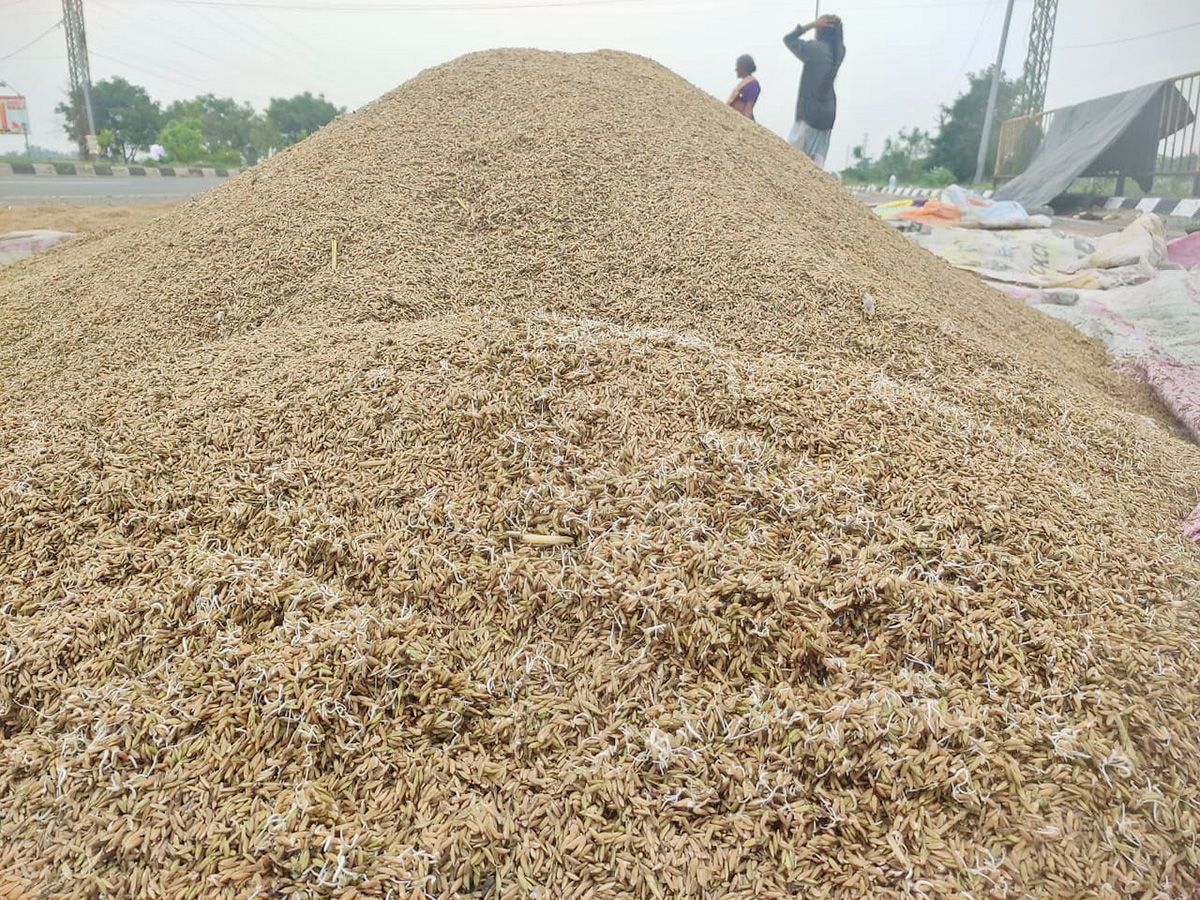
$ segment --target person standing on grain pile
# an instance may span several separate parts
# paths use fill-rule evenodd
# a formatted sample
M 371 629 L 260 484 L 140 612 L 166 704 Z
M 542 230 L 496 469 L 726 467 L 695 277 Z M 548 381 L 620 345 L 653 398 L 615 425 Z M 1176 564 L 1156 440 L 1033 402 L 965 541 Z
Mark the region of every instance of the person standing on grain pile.
M 754 120 L 753 109 L 761 90 L 760 85 L 754 74 L 756 67 L 753 57 L 748 54 L 743 54 L 737 58 L 735 65 L 735 72 L 739 80 L 726 104 L 749 119 Z
M 788 138 L 790 144 L 808 156 L 819 166 L 823 167 L 836 115 L 837 104 L 834 83 L 845 55 L 841 19 L 835 15 L 825 15 L 806 25 L 799 25 L 783 38 L 785 45 L 804 64 L 798 92 L 795 122 Z M 816 30 L 816 40 L 800 40 L 802 33 Z

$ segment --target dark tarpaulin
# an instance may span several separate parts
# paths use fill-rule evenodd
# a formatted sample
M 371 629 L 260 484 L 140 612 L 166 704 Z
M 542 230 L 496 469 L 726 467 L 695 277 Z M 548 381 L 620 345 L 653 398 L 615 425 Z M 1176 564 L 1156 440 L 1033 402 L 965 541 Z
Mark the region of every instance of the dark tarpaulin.
M 1191 123 L 1195 117 L 1188 102 L 1181 95 L 1182 104 L 1170 104 L 1179 111 L 1169 123 L 1162 118 L 1163 103 L 1169 92 L 1179 93 L 1171 82 L 1161 82 L 1064 108 L 1055 112 L 1045 136 L 1025 171 L 995 191 L 995 199 L 1018 201 L 1028 208 L 1042 207 L 1067 190 L 1074 179 L 1083 175 L 1119 172 L 1144 177 L 1154 170 L 1158 141 Z M 1030 120 L 1029 128 L 1035 128 L 1034 120 Z

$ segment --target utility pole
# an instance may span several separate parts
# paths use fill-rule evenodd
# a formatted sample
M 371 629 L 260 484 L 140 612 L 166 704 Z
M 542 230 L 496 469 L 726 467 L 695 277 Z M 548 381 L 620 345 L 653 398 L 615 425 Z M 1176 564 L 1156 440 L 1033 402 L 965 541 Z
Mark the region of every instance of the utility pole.
M 82 4 L 82 0 L 62 0 L 64 30 L 66 37 L 72 94 L 76 104 L 82 101 L 86 118 L 87 134 L 80 136 L 80 156 L 85 159 L 90 158 L 90 150 L 87 140 L 87 135 L 96 135 L 95 121 L 91 95 L 91 83 Z M 79 110 L 76 106 L 77 129 L 82 124 L 79 120 Z
M 995 65 L 993 71 L 990 92 L 978 154 L 974 180 L 976 184 L 982 181 L 993 122 L 1001 73 L 1015 0 L 1008 0 L 1001 38 Z
M 1031 24 L 1028 49 L 1025 63 L 1018 108 L 1021 115 L 1030 115 L 1043 111 L 1044 107 L 1056 20 L 1058 0 L 1035 0 Z

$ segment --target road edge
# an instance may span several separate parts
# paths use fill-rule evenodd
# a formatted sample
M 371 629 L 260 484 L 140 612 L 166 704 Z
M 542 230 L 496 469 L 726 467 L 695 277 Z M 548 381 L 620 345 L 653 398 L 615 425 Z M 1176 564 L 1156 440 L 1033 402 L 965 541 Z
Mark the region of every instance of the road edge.
M 168 167 L 66 163 L 0 163 L 0 177 L 10 176 L 79 177 L 114 177 L 118 178 L 135 177 L 159 178 L 164 177 L 215 177 L 224 178 L 236 176 L 242 170 L 216 167 Z

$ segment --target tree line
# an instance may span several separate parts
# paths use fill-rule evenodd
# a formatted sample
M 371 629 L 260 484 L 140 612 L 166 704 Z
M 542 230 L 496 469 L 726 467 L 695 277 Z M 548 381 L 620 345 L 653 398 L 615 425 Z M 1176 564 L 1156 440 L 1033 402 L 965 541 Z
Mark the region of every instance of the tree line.
M 279 149 L 298 142 L 346 111 L 310 91 L 287 98 L 272 98 L 265 111 L 257 111 L 248 103 L 209 94 L 170 103 L 165 108 L 151 98 L 147 90 L 118 76 L 94 83 L 91 94 L 96 135 L 102 157 L 127 164 L 149 154 L 152 145 L 161 145 L 168 161 L 183 164 L 202 162 L 223 166 L 252 165 Z M 64 118 L 66 134 L 82 148 L 86 147 L 87 122 L 81 95 L 71 91 L 55 110 Z
M 861 144 L 851 150 L 855 163 L 843 172 L 843 178 L 866 183 L 885 183 L 893 174 L 899 183 L 948 185 L 952 182 L 968 183 L 973 179 L 993 72 L 989 69 L 968 75 L 968 87 L 948 106 L 941 106 L 936 134 L 914 127 L 887 138 L 881 154 L 876 158 L 870 158 Z M 993 171 L 1001 123 L 1015 113 L 1021 81 L 1008 79 L 1001 73 L 994 123 L 984 171 L 988 176 Z
M 115 76 L 92 85 L 92 105 L 102 157 L 127 164 L 147 155 L 152 145 L 161 145 L 170 161 L 183 164 L 202 162 L 225 166 L 248 165 L 306 137 L 346 110 L 309 91 L 289 98 L 271 98 L 265 111 L 257 111 L 248 103 L 208 94 L 170 103 L 165 108 L 151 98 L 146 89 Z M 886 138 L 881 155 L 872 159 L 861 144 L 851 150 L 855 163 L 842 174 L 848 180 L 882 183 L 892 176 L 908 184 L 968 182 L 973 176 L 991 80 L 991 68 L 968 76 L 968 88 L 948 106 L 942 106 L 936 134 L 915 127 Z M 992 172 L 1000 124 L 1014 111 L 1021 82 L 1001 76 L 995 123 L 985 171 Z M 64 118 L 66 134 L 84 148 L 87 129 L 81 98 L 72 92 L 55 110 Z

